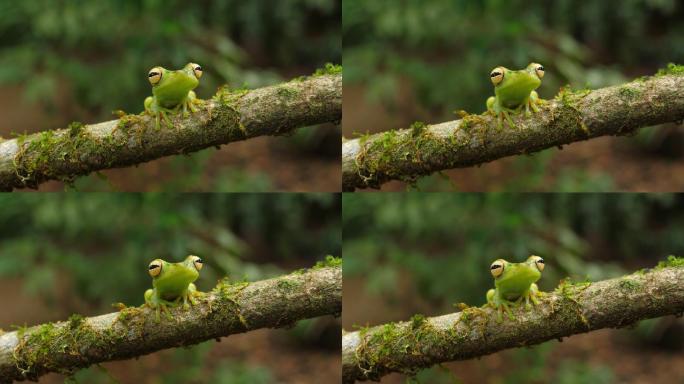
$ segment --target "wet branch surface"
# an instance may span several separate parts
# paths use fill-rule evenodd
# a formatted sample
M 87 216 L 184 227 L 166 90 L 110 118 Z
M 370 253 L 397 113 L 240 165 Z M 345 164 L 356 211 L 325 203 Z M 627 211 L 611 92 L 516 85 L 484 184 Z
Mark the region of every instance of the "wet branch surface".
M 198 112 L 184 118 L 181 114 L 171 117 L 172 127 L 162 123 L 158 130 L 153 117 L 146 115 L 126 115 L 119 119 L 90 125 L 72 123 L 68 128 L 41 132 L 8 140 L 0 140 L 0 190 L 10 191 L 16 188 L 36 188 L 40 183 L 50 180 L 73 181 L 75 177 L 104 169 L 131 166 L 166 156 L 188 153 L 258 136 L 286 134 L 298 128 L 328 122 L 340 122 L 342 114 L 342 74 L 313 76 L 259 89 L 230 91 L 222 89 L 210 100 L 205 101 Z
M 181 307 L 171 309 L 171 320 L 162 313 L 159 323 L 155 317 L 155 311 L 144 306 L 125 308 L 118 312 L 87 318 L 74 315 L 67 321 L 46 324 L 3 334 L 0 338 L 0 383 L 29 379 L 33 380 L 49 372 L 71 373 L 81 368 L 105 361 L 126 359 L 165 349 L 195 344 L 204 341 L 262 328 L 275 328 L 289 326 L 300 320 L 325 315 L 339 316 L 342 309 L 342 266 L 318 266 L 311 269 L 298 271 L 280 277 L 254 282 L 229 283 L 221 282 L 196 305 L 186 310 Z
M 343 334 L 342 346 L 343 382 L 351 383 L 357 380 L 377 380 L 391 372 L 414 373 L 423 368 L 447 361 L 472 359 L 506 349 L 537 344 L 547 341 L 603 328 L 621 328 L 645 319 L 675 314 L 681 316 L 684 311 L 684 262 L 678 266 L 662 267 L 638 272 L 618 278 L 591 283 L 562 283 L 555 292 L 546 294 L 539 306 L 528 311 L 523 308 L 514 308 L 515 321 L 504 316 L 503 322 L 498 322 L 496 314 L 491 308 L 469 307 L 460 312 L 429 318 L 416 315 L 409 321 L 382 325 Z
M 428 126 L 414 125 L 409 129 L 388 131 L 344 141 L 342 147 L 343 189 L 350 192 L 358 188 L 378 188 L 384 183 L 391 180 L 413 181 L 420 176 L 426 175 L 442 170 L 476 165 L 513 155 L 528 154 L 538 151 L 600 136 L 629 134 L 639 128 L 669 122 L 681 122 L 684 118 L 684 74 L 669 74 L 643 78 L 625 84 L 594 90 L 573 91 L 562 90 L 556 98 L 547 102 L 540 111 L 527 118 L 522 115 L 512 117 L 518 128 L 511 128 L 504 122 L 503 128 L 499 129 L 495 118 L 488 114 L 466 116 L 462 119 Z

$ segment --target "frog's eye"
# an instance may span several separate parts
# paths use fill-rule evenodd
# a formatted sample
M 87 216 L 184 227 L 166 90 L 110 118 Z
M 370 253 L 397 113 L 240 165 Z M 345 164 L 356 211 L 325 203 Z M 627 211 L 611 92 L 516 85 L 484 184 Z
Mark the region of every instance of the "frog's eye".
M 203 71 L 201 66 L 197 64 L 192 63 L 192 68 L 195 75 L 198 79 L 201 78 Z
M 159 259 L 155 259 L 157 260 L 154 260 L 149 264 L 148 271 L 151 277 L 155 277 L 159 275 L 161 273 L 162 267 L 162 261 Z
M 193 262 L 193 264 L 198 271 L 202 269 L 203 265 L 203 263 L 202 259 L 196 256 L 193 256 L 192 260 Z
M 545 71 L 543 66 L 539 64 L 535 64 L 535 72 L 540 79 L 544 77 L 544 75 Z
M 490 77 L 492 82 L 495 86 L 499 84 L 503 80 L 504 74 L 503 68 L 501 67 L 497 67 L 490 73 Z
M 153 85 L 155 85 L 160 81 L 162 76 L 162 72 L 161 68 L 157 67 L 151 69 L 148 74 L 148 78 L 149 82 Z
M 543 258 L 542 258 L 538 256 L 532 256 L 529 258 L 533 259 L 535 266 L 540 270 L 538 271 L 543 271 L 545 264 Z
M 490 271 L 493 276 L 495 278 L 500 276 L 503 272 L 504 268 L 504 261 L 500 259 L 493 262 L 490 267 Z

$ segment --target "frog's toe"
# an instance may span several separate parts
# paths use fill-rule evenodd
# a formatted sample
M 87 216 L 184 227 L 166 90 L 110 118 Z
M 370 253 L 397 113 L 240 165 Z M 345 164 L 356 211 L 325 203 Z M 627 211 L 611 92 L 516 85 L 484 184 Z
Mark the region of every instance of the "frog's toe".
M 535 305 L 539 305 L 539 298 L 538 300 L 537 295 L 530 295 L 530 297 L 529 298 L 531 302 Z
M 509 127 L 514 129 L 518 127 L 516 125 L 513 121 L 508 113 L 504 113 L 504 116 L 509 126 Z
M 530 103 L 530 107 L 535 113 L 538 112 L 539 112 L 538 103 L 534 102 L 532 103 Z
M 503 306 L 499 306 L 497 309 L 497 322 L 501 323 L 502 321 L 503 323 Z

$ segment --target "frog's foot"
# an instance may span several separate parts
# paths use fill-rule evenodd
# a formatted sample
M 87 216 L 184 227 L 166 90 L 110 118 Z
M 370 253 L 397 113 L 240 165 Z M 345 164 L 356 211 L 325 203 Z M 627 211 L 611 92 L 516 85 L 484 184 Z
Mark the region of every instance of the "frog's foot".
M 172 110 L 159 108 L 155 110 L 148 111 L 149 114 L 155 117 L 155 127 L 158 131 L 159 130 L 161 126 L 161 120 L 163 120 L 166 126 L 170 127 L 174 126 L 168 116 L 168 113 L 173 112 Z
M 535 306 L 539 304 L 539 298 L 543 296 L 543 293 L 539 291 L 538 286 L 534 283 L 533 283 L 527 293 L 526 293 L 522 296 L 524 299 L 525 303 L 525 307 L 528 311 L 531 307 L 530 302 Z
M 497 310 L 497 320 L 500 324 L 503 320 L 503 313 L 505 312 L 510 320 L 514 320 L 515 318 L 509 306 L 510 302 L 503 300 L 496 296 L 494 289 L 490 289 L 487 294 L 487 302 L 489 306 Z
M 165 300 L 152 297 L 148 302 L 146 299 L 146 305 L 154 309 L 155 311 L 155 318 L 158 323 L 160 320 L 160 312 L 164 312 L 168 320 L 174 320 L 168 309 L 168 306 L 175 306 L 173 302 L 169 302 Z
M 189 91 L 188 95 L 185 100 L 182 104 L 182 112 L 184 117 L 188 117 L 190 113 L 189 114 L 188 110 L 193 113 L 196 113 L 198 110 L 196 106 L 196 105 L 202 103 L 199 99 L 198 100 L 194 91 Z
M 510 113 L 515 113 L 515 111 L 513 110 L 508 110 L 504 109 L 501 113 L 506 120 L 510 128 L 517 128 L 516 124 L 513 122 L 510 116 Z
M 539 98 L 539 97 L 536 91 L 532 91 L 526 103 L 525 104 L 525 113 L 529 118 L 530 114 L 531 116 L 530 109 L 535 113 L 539 112 L 539 107 L 537 106 L 543 105 L 545 101 Z
M 189 309 L 190 305 L 197 305 L 197 301 L 196 298 L 202 296 L 202 292 L 197 291 L 196 287 L 194 283 L 190 283 L 186 292 L 182 295 L 183 305 L 183 309 Z

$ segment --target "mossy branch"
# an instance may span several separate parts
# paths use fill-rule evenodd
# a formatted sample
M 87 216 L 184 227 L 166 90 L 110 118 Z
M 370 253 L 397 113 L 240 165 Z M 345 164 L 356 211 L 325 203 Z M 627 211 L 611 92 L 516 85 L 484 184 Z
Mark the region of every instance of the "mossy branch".
M 89 318 L 74 315 L 67 321 L 46 324 L 3 334 L 0 338 L 0 383 L 27 379 L 34 380 L 48 372 L 72 373 L 80 368 L 106 361 L 125 359 L 139 356 L 163 349 L 189 345 L 261 328 L 274 328 L 288 326 L 299 320 L 325 315 L 339 316 L 342 308 L 342 272 L 340 259 L 328 259 L 328 263 L 272 279 L 253 282 L 230 283 L 221 282 L 196 305 L 185 311 L 182 307 L 170 309 L 173 319 L 168 319 L 163 313 L 159 323 L 155 317 L 155 311 L 144 306 L 125 308 L 117 312 Z
M 562 90 L 557 97 L 544 105 L 540 112 L 526 118 L 521 115 L 513 118 L 518 128 L 511 128 L 504 122 L 503 129 L 499 129 L 495 118 L 489 114 L 475 115 L 466 115 L 462 119 L 433 125 L 415 123 L 410 129 L 394 130 L 343 141 L 342 148 L 343 189 L 350 192 L 357 188 L 379 188 L 383 183 L 392 180 L 414 181 L 417 177 L 447 169 L 473 166 L 511 155 L 528 154 L 545 149 L 605 135 L 625 135 L 641 127 L 669 122 L 676 122 L 684 119 L 684 67 L 672 65 L 669 69 L 653 77 L 642 78 L 622 85 L 593 90 L 570 91 Z
M 172 118 L 173 128 L 163 123 L 158 130 L 153 118 L 145 114 L 123 116 L 119 119 L 91 125 L 73 123 L 66 129 L 52 130 L 6 140 L 0 139 L 0 190 L 28 187 L 34 188 L 42 182 L 55 179 L 70 182 L 77 176 L 105 169 L 130 166 L 166 156 L 188 153 L 258 136 L 287 134 L 297 128 L 328 122 L 337 122 L 341 120 L 342 100 L 342 75 L 319 72 L 313 76 L 259 89 L 230 91 L 222 88 L 211 100 L 205 101 L 198 112 L 186 117 L 179 115 Z
M 619 278 L 592 283 L 563 283 L 552 293 L 548 293 L 537 307 L 527 311 L 523 308 L 513 309 L 516 320 L 509 320 L 504 316 L 502 323 L 498 322 L 496 312 L 490 308 L 469 307 L 460 312 L 429 318 L 417 315 L 407 322 L 392 323 L 342 334 L 343 383 L 351 383 L 357 380 L 376 380 L 391 372 L 414 373 L 420 369 L 443 362 L 476 358 L 505 349 L 537 344 L 547 341 L 603 328 L 617 328 L 626 326 L 645 319 L 674 314 L 681 316 L 684 311 L 684 259 L 674 259 L 679 266 L 660 267 L 646 272 L 639 272 Z

